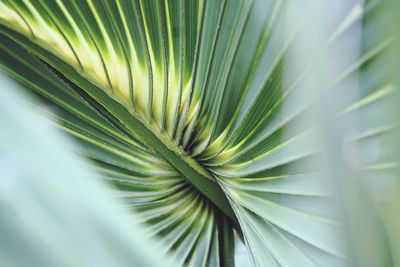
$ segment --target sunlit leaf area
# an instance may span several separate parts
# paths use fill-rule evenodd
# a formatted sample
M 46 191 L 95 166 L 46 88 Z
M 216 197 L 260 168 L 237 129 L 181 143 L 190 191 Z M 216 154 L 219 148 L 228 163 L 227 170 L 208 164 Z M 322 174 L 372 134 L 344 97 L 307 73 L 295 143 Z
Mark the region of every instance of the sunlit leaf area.
M 51 267 L 55 266 L 222 267 L 274 266 L 295 267 L 387 267 L 400 266 L 400 133 L 398 126 L 400 110 L 400 0 L 14 0 L 0 0 L 0 266 Z

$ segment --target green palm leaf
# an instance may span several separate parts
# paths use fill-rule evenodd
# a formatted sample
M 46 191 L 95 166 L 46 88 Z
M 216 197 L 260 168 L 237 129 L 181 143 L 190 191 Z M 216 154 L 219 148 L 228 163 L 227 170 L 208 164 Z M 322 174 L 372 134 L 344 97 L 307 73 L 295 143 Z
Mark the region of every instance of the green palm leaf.
M 1 68 L 39 95 L 56 112 L 46 115 L 58 117 L 58 126 L 77 138 L 80 144 L 76 152 L 89 158 L 100 179 L 108 180 L 115 186 L 117 195 L 124 199 L 128 209 L 136 209 L 151 233 L 158 237 L 164 253 L 173 254 L 179 265 L 196 266 L 233 266 L 234 231 L 245 242 L 255 266 L 337 266 L 345 262 L 342 240 L 343 225 L 333 213 L 332 192 L 328 190 L 320 168 L 314 164 L 320 155 L 321 147 L 312 142 L 318 135 L 318 131 L 306 123 L 297 128 L 292 126 L 306 120 L 312 107 L 312 98 L 287 105 L 288 101 L 302 94 L 302 89 L 313 72 L 314 58 L 306 59 L 303 66 L 287 76 L 287 69 L 296 63 L 292 58 L 292 51 L 303 35 L 302 29 L 307 27 L 307 15 L 296 11 L 296 5 L 277 0 L 232 1 L 228 0 L 210 1 L 119 1 L 94 0 L 78 1 L 60 0 L 56 1 L 2 0 L 0 4 Z M 353 31 L 376 7 L 372 4 L 365 5 L 351 1 L 332 24 L 315 57 L 354 40 Z M 391 39 L 380 40 L 368 48 L 360 59 L 346 63 L 329 85 L 335 88 L 353 76 L 391 44 Z M 350 99 L 334 111 L 334 115 L 342 116 L 367 106 L 393 91 L 389 85 L 358 100 Z

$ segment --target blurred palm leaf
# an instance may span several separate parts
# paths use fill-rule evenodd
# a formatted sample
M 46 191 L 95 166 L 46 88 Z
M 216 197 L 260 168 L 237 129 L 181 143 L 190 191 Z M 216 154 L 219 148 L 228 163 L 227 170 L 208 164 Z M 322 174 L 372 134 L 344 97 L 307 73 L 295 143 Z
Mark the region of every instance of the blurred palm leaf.
M 54 266 L 142 266 L 147 267 L 174 266 L 169 260 L 158 255 L 156 246 L 147 238 L 144 228 L 137 224 L 129 223 L 129 220 L 135 220 L 135 214 L 124 211 L 103 184 L 101 184 L 87 168 L 86 162 L 69 151 L 74 144 L 52 128 L 42 115 L 32 111 L 33 100 L 21 97 L 18 87 L 14 81 L 0 73 L 2 88 L 0 98 L 10 100 L 0 105 L 0 123 L 2 127 L 0 134 L 0 213 L 1 217 L 0 226 L 0 266 L 33 266 L 37 267 Z
M 81 144 L 76 151 L 91 159 L 100 179 L 107 179 L 118 188 L 118 195 L 125 199 L 128 208 L 136 209 L 152 234 L 158 236 L 165 253 L 173 254 L 180 265 L 197 266 L 233 266 L 234 230 L 244 239 L 255 266 L 337 266 L 346 262 L 341 240 L 342 226 L 333 212 L 332 193 L 326 185 L 319 168 L 314 164 L 321 148 L 312 141 L 318 135 L 312 126 L 300 123 L 306 119 L 310 110 L 311 99 L 286 105 L 286 101 L 301 94 L 315 57 L 338 46 L 358 46 L 357 37 L 352 36 L 354 30 L 378 5 L 369 2 L 365 7 L 360 1 L 340 1 L 343 6 L 329 23 L 322 47 L 288 77 L 286 70 L 297 63 L 291 59 L 291 52 L 307 26 L 307 14 L 292 11 L 300 6 L 282 1 L 182 1 L 121 1 L 91 0 L 78 2 L 65 0 L 54 1 L 2 0 L 0 4 L 1 65 L 6 72 L 32 89 L 56 112 L 60 127 L 77 138 Z M 332 82 L 334 86 L 344 83 L 379 54 L 391 43 L 390 39 L 380 39 L 366 50 L 362 57 L 344 64 Z M 359 99 L 348 97 L 333 113 L 341 115 L 357 111 L 391 92 L 389 87 Z

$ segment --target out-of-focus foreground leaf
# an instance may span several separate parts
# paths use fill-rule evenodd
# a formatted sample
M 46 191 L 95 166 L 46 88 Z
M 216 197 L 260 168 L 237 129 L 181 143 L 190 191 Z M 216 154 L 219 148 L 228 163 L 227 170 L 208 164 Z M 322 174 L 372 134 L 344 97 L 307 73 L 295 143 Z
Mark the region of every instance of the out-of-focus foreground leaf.
M 135 219 L 134 213 L 129 215 L 121 208 L 121 204 L 111 197 L 110 189 L 101 184 L 88 169 L 83 160 L 70 152 L 70 148 L 75 145 L 50 126 L 43 116 L 33 111 L 32 106 L 33 100 L 21 97 L 20 90 L 14 81 L 0 73 L 1 88 L 0 95 L 2 101 L 0 108 L 0 266 L 35 266 L 39 267 L 68 266 L 134 266 L 147 267 L 170 266 L 170 260 L 161 258 L 153 242 L 146 237 L 143 227 L 128 222 Z

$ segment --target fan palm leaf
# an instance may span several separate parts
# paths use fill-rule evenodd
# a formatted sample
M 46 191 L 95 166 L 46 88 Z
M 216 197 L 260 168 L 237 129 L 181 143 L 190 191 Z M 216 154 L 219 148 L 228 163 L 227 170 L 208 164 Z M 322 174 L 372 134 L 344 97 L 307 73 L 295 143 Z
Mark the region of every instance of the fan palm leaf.
M 293 129 L 292 125 L 307 118 L 312 101 L 300 101 L 287 108 L 286 101 L 299 94 L 313 66 L 312 61 L 289 78 L 286 71 L 291 64 L 291 51 L 301 36 L 301 30 L 307 23 L 307 15 L 296 12 L 287 20 L 290 4 L 279 0 L 227 1 L 152 1 L 60 0 L 54 1 L 2 0 L 0 4 L 1 68 L 38 94 L 55 112 L 41 110 L 49 116 L 57 116 L 58 126 L 75 137 L 81 145 L 75 150 L 90 159 L 99 177 L 115 185 L 117 195 L 124 199 L 128 209 L 137 210 L 151 233 L 158 237 L 165 253 L 172 254 L 182 266 L 233 266 L 234 233 L 244 240 L 255 266 L 336 266 L 346 261 L 342 245 L 342 225 L 333 214 L 332 193 L 326 186 L 320 170 L 312 164 L 319 155 L 321 148 L 309 141 L 317 137 L 317 130 L 306 125 Z M 345 44 L 355 27 L 377 7 L 352 0 L 330 27 L 327 40 L 323 42 L 320 53 L 329 51 L 332 46 Z M 379 40 L 354 62 L 349 62 L 335 77 L 332 87 L 342 83 L 369 63 L 391 44 L 391 39 Z M 335 112 L 343 115 L 367 106 L 392 92 L 389 84 L 368 95 L 345 105 Z

